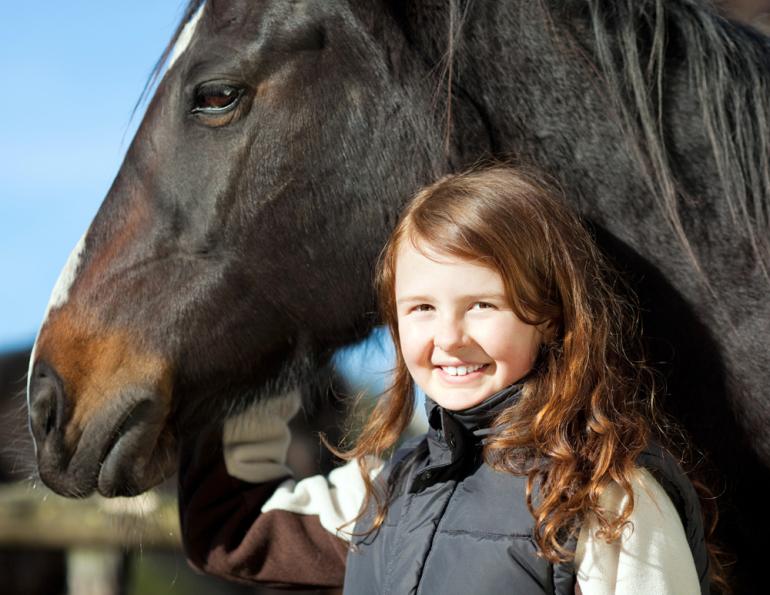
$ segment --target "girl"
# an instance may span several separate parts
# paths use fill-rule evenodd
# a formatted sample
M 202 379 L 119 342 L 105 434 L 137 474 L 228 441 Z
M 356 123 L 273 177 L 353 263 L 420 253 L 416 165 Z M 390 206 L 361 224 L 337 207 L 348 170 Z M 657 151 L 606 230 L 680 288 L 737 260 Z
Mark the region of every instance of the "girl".
M 226 422 L 222 437 L 217 433 L 182 447 L 180 507 L 184 544 L 191 562 L 203 570 L 232 579 L 296 586 L 333 587 L 344 584 L 346 593 L 602 593 L 688 594 L 709 592 L 709 568 L 698 497 L 674 459 L 657 445 L 649 415 L 653 392 L 647 369 L 637 360 L 631 307 L 612 292 L 612 278 L 589 235 L 553 189 L 534 172 L 500 166 L 446 177 L 420 191 L 408 205 L 382 254 L 376 279 L 382 312 L 397 347 L 393 384 L 377 404 L 353 449 L 340 455 L 350 462 L 329 474 L 294 482 L 284 464 L 289 438 L 286 422 L 298 409 L 296 395 L 265 401 Z M 400 438 L 412 415 L 415 384 L 425 392 L 429 432 L 401 447 L 383 467 L 378 461 Z

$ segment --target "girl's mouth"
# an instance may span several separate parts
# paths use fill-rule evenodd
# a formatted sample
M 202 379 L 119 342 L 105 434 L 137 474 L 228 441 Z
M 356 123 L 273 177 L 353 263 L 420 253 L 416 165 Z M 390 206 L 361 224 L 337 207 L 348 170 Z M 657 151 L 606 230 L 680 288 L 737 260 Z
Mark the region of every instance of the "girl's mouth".
M 488 367 L 489 364 L 467 364 L 469 365 L 453 366 L 437 366 L 445 376 L 454 377 L 466 377 L 480 375 L 484 369 Z

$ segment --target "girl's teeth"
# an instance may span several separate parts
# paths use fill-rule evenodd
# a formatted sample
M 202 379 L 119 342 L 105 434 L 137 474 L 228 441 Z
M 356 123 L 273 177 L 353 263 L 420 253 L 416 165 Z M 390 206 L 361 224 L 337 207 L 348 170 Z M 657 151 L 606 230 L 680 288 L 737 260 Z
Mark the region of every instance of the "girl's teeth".
M 447 374 L 454 376 L 463 376 L 476 371 L 482 368 L 485 364 L 477 364 L 479 365 L 459 366 L 458 367 L 452 366 L 447 366 L 442 368 Z

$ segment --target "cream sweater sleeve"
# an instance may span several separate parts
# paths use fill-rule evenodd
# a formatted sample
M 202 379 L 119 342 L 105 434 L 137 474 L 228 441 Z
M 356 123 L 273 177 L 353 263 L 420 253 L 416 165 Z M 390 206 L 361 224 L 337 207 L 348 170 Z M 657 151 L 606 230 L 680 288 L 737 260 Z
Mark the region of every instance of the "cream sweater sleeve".
M 635 506 L 630 518 L 631 524 L 624 529 L 621 539 L 609 544 L 595 535 L 598 525 L 594 518 L 584 525 L 578 538 L 575 561 L 577 580 L 583 595 L 640 595 L 653 593 L 657 595 L 699 595 L 700 591 L 697 573 L 679 514 L 665 491 L 647 470 L 640 469 L 633 483 Z M 626 493 L 616 484 L 611 484 L 599 499 L 604 508 L 619 512 L 627 500 Z

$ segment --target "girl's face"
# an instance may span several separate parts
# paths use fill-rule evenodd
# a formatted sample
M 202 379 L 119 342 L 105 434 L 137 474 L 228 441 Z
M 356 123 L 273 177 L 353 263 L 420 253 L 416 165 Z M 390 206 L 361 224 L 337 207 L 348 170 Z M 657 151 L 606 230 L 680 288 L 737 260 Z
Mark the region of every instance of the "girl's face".
M 506 296 L 503 281 L 498 272 L 472 261 L 461 259 L 431 250 L 429 246 L 421 245 L 422 251 L 405 239 L 398 248 L 396 262 L 395 289 L 400 345 L 408 369 L 417 385 L 438 404 L 449 410 L 461 410 L 477 405 L 493 394 L 522 378 L 533 366 L 542 337 L 538 327 L 522 322 L 513 312 Z

